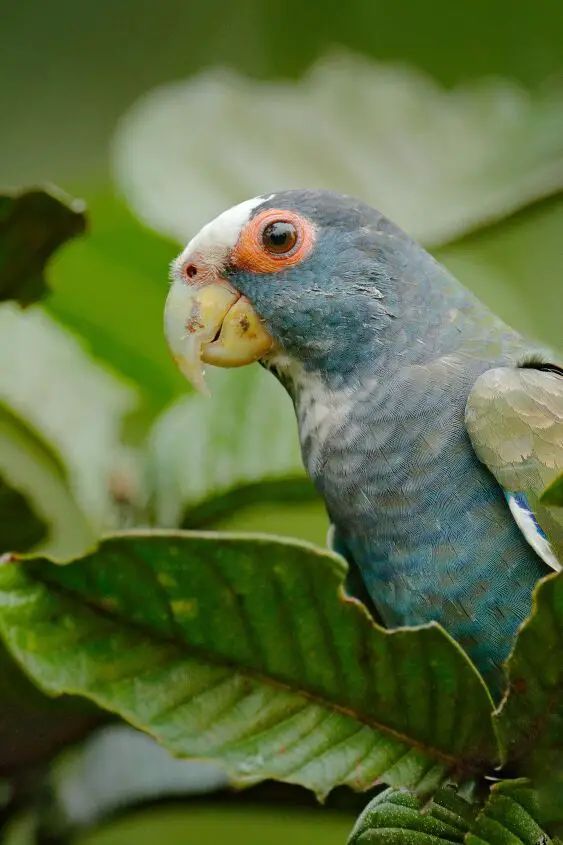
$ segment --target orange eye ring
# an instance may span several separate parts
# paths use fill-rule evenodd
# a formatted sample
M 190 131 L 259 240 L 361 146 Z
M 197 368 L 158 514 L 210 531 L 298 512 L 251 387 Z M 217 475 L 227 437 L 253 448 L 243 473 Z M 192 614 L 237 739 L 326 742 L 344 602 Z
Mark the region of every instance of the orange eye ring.
M 316 230 L 311 222 L 297 213 L 289 210 L 270 209 L 259 214 L 249 222 L 241 234 L 231 256 L 231 262 L 236 267 L 258 273 L 282 271 L 301 262 L 310 254 L 315 242 Z

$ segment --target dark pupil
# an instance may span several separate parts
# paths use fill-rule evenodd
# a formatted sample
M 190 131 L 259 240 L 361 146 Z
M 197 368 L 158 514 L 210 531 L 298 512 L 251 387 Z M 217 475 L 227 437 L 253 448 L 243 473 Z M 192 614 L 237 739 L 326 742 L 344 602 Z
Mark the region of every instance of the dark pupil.
M 270 252 L 279 253 L 285 253 L 292 249 L 297 240 L 297 233 L 293 224 L 281 221 L 277 221 L 268 225 L 264 230 L 263 235 L 263 241 L 265 246 Z

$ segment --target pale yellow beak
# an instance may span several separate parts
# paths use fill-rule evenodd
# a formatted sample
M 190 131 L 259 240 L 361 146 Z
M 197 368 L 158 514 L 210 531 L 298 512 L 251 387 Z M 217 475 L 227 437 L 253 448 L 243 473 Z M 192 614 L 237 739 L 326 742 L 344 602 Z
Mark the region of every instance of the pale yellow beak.
M 169 293 L 165 306 L 164 323 L 166 337 L 174 359 L 181 372 L 196 389 L 205 394 L 209 393 L 204 380 L 203 362 L 223 367 L 238 367 L 252 363 L 266 355 L 274 345 L 273 339 L 254 310 L 249 300 L 224 281 L 205 283 L 200 286 L 190 284 L 180 279 L 175 279 Z

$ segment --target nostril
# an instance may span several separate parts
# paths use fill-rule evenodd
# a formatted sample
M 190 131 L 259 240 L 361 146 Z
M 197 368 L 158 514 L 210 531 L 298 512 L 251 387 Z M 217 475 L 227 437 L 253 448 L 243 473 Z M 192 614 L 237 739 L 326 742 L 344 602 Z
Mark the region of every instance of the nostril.
M 198 271 L 196 266 L 194 264 L 190 264 L 186 266 L 185 270 L 185 274 L 188 278 L 192 279 L 196 276 Z

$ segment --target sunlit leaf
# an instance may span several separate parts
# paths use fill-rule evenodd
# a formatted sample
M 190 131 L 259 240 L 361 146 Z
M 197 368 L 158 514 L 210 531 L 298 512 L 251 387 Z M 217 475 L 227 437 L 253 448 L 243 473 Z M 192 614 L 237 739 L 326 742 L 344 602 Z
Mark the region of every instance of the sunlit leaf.
M 69 198 L 54 190 L 33 189 L 14 193 L 0 193 L 0 301 L 15 300 L 22 305 L 27 305 L 44 297 L 49 289 L 44 275 L 45 267 L 55 250 L 68 240 L 84 232 L 86 223 L 83 204 Z
M 532 95 L 506 79 L 486 79 L 447 91 L 413 67 L 372 62 L 351 53 L 337 53 L 322 58 L 299 83 L 254 81 L 224 69 L 213 69 L 184 81 L 157 88 L 140 100 L 123 120 L 115 146 L 116 176 L 135 212 L 155 229 L 184 242 L 218 212 L 240 200 L 289 187 L 328 187 L 366 199 L 426 244 L 442 243 L 485 221 L 497 219 L 539 197 L 550 194 L 563 184 L 563 114 L 561 92 L 555 87 Z
M 12 654 L 46 691 L 81 693 L 151 734 L 176 754 L 219 761 L 238 779 L 249 782 L 271 777 L 305 785 L 322 795 L 340 783 L 363 789 L 381 778 L 384 782 L 430 790 L 448 773 L 460 779 L 497 758 L 496 743 L 490 718 L 491 700 L 485 686 L 459 647 L 437 625 L 389 632 L 375 626 L 363 606 L 338 592 L 346 571 L 341 559 L 304 544 L 258 537 L 160 532 L 155 534 L 141 532 L 109 538 L 95 552 L 72 565 L 58 566 L 41 559 L 8 563 L 0 568 L 0 629 Z

